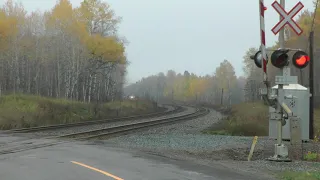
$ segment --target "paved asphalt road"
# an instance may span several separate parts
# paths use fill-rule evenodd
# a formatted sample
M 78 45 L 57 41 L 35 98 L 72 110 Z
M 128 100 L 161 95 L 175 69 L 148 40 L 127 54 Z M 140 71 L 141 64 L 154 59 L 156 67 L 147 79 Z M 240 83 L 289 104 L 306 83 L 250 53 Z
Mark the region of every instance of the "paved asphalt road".
M 43 148 L 31 150 L 12 154 L 0 155 L 0 179 L 3 180 L 91 180 L 153 180 L 241 180 L 260 179 L 241 175 L 217 166 L 216 168 L 196 165 L 190 162 L 185 162 L 147 155 L 134 151 L 119 149 L 97 145 L 75 142 Z

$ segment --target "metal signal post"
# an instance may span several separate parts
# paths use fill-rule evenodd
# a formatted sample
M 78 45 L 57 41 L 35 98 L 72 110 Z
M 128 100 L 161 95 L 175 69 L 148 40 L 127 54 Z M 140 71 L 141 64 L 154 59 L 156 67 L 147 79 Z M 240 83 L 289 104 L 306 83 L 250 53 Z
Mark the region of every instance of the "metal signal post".
M 283 109 L 281 106 L 281 102 L 283 102 L 284 98 L 283 85 L 282 83 L 278 83 L 277 96 L 276 100 L 277 100 L 275 111 L 274 113 L 277 117 L 274 119 L 278 121 L 277 126 L 278 131 L 277 144 L 275 144 L 275 154 L 274 156 L 269 158 L 269 160 L 276 161 L 290 161 L 288 158 L 288 148 L 283 144 L 282 143 L 282 128 L 284 119 L 283 118 Z M 284 50 L 285 43 L 284 40 L 284 28 L 281 28 L 281 29 L 279 33 L 279 40 L 280 50 Z M 281 75 L 289 75 L 290 73 L 290 68 L 286 66 L 288 64 L 282 64 L 285 66 L 281 68 Z M 277 58 L 283 59 L 287 59 L 288 55 L 286 53 L 279 55 L 279 57 Z M 282 9 L 285 9 L 285 0 L 280 0 L 280 5 Z M 279 22 L 283 21 L 283 17 L 280 12 L 280 17 Z M 275 4 L 279 3 L 275 1 L 273 5 Z M 272 54 L 276 54 L 275 52 Z M 282 51 L 278 52 L 281 53 L 281 52 Z M 284 62 L 286 61 L 281 61 Z
M 291 92 L 284 89 L 284 85 L 288 86 L 292 84 L 298 84 L 297 76 L 290 76 L 289 57 L 287 54 L 290 50 L 285 48 L 284 28 L 287 23 L 299 36 L 302 32 L 301 29 L 293 19 L 294 16 L 305 6 L 300 2 L 288 12 L 286 12 L 285 7 L 285 0 L 280 0 L 280 5 L 276 0 L 272 5 L 279 14 L 280 18 L 279 22 L 272 30 L 275 35 L 279 32 L 279 42 L 280 48 L 272 54 L 271 59 L 271 63 L 276 67 L 281 69 L 281 75 L 276 77 L 276 82 L 275 82 L 278 86 L 274 98 L 276 101 L 275 105 L 274 103 L 275 111 L 270 115 L 274 117 L 272 119 L 277 121 L 277 144 L 275 144 L 275 152 L 274 156 L 269 158 L 269 160 L 274 161 L 291 161 L 288 157 L 288 148 L 282 143 L 283 135 L 283 128 L 286 124 L 286 118 L 290 124 L 290 138 L 292 144 L 297 144 L 301 143 L 302 137 L 301 125 L 303 124 L 301 120 L 302 113 L 299 111 L 295 105 L 295 101 L 299 101 L 297 102 L 300 103 L 301 97 L 291 91 Z M 308 54 L 300 50 L 299 50 L 292 56 L 292 62 L 295 67 L 301 69 L 306 67 L 309 62 L 309 58 Z M 291 108 L 295 111 L 293 111 L 289 108 L 286 103 L 289 99 Z
M 314 31 L 311 31 L 310 34 L 310 62 L 309 79 L 309 83 L 310 91 L 311 97 L 310 95 L 309 110 L 309 123 L 310 121 L 309 127 L 310 131 L 309 133 L 309 137 L 310 139 L 314 139 L 314 110 L 313 112 L 314 100 L 313 96 L 314 94 L 314 85 L 313 81 L 314 77 L 313 73 L 314 69 L 314 58 L 313 54 L 314 48 L 313 50 L 314 42 Z

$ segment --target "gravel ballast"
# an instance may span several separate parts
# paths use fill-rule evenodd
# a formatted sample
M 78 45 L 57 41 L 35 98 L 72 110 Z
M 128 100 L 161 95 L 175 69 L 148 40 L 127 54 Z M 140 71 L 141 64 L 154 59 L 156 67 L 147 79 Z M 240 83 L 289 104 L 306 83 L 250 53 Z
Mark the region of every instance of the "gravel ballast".
M 181 159 L 195 161 L 201 164 L 209 165 L 212 163 L 221 163 L 222 166 L 248 172 L 252 173 L 260 171 L 258 173 L 267 172 L 264 177 L 268 177 L 274 171 L 292 170 L 293 171 L 307 171 L 320 170 L 320 164 L 318 163 L 301 162 L 301 161 L 289 163 L 282 163 L 266 161 L 264 159 L 269 156 L 273 155 L 273 147 L 276 142 L 265 137 L 259 137 L 255 152 L 251 162 L 246 161 L 251 145 L 253 137 L 228 136 L 218 135 L 211 135 L 202 133 L 201 131 L 209 127 L 211 127 L 223 117 L 220 113 L 212 110 L 207 116 L 176 124 L 149 129 L 142 132 L 138 132 L 110 139 L 105 141 L 108 145 L 110 143 L 119 147 L 139 149 L 144 152 L 176 159 Z

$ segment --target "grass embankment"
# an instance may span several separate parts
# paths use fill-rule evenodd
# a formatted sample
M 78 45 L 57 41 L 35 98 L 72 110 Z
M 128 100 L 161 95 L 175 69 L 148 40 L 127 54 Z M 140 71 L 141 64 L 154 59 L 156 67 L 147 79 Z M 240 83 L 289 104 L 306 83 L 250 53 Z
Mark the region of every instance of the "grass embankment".
M 268 136 L 268 106 L 264 105 L 262 102 L 258 102 L 254 103 L 243 103 L 232 106 L 231 110 L 226 114 L 228 116 L 223 120 L 221 121 L 213 127 L 204 131 L 204 133 L 212 134 L 229 135 L 252 136 Z M 315 130 L 315 134 L 319 136 L 320 134 L 320 109 L 316 109 L 314 112 Z
M 284 180 L 320 180 L 320 172 L 284 172 L 283 174 L 282 172 L 280 176 L 279 174 L 279 179 Z
M 242 103 L 233 106 L 227 113 L 228 117 L 221 121 L 213 127 L 208 129 L 203 132 L 206 133 L 211 134 L 228 135 L 252 136 L 258 135 L 257 136 L 268 136 L 268 107 L 261 103 Z
M 46 125 L 55 124 L 68 123 L 114 117 L 119 116 L 125 116 L 144 113 L 149 113 L 155 111 L 152 103 L 145 101 L 134 101 L 112 102 L 104 104 L 92 104 L 75 101 L 71 101 L 63 99 L 57 99 L 26 95 L 9 95 L 0 97 L 0 129 L 6 129 L 26 127 Z

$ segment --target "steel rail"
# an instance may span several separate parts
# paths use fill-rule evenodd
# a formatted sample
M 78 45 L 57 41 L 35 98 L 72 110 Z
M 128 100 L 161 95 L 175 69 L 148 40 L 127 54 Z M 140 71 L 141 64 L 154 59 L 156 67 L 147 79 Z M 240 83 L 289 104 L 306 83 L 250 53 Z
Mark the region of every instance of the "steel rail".
M 211 111 L 205 108 L 201 108 L 196 110 L 197 111 L 192 113 L 179 116 L 178 116 L 167 118 L 163 118 L 155 120 L 143 122 L 133 123 L 128 124 L 124 125 L 115 126 L 115 127 L 104 128 L 93 130 L 80 132 L 76 133 L 72 133 L 64 135 L 57 136 L 56 138 L 75 138 L 76 140 L 80 140 L 91 139 L 103 136 L 113 135 L 117 134 L 145 128 L 148 128 L 154 126 L 163 125 L 165 124 L 179 122 L 179 121 L 191 119 L 199 117 L 206 115 Z

